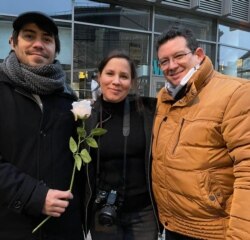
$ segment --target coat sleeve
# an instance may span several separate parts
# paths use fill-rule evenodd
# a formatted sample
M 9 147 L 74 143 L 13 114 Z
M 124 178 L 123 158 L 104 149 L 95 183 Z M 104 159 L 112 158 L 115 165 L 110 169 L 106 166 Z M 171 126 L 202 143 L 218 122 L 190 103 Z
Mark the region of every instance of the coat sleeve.
M 248 239 L 250 235 L 250 163 L 250 96 L 249 98 L 250 90 L 250 81 L 241 85 L 233 94 L 226 109 L 223 121 L 222 128 L 223 136 L 227 145 L 228 151 L 233 162 L 233 169 L 235 178 L 231 209 L 230 213 L 229 226 L 227 233 L 227 240 L 232 239 Z
M 0 205 L 9 209 L 15 212 L 25 214 L 36 216 L 40 215 L 43 207 L 48 190 L 48 187 L 42 182 L 37 180 L 22 172 L 18 170 L 18 168 L 4 160 L 0 152 Z

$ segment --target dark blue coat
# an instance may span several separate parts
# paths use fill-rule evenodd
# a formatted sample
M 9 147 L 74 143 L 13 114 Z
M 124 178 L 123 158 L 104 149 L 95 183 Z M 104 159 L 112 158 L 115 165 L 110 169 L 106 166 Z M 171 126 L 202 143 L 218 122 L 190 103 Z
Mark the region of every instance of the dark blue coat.
M 74 100 L 72 96 L 60 93 L 51 95 L 41 96 L 41 100 L 43 105 L 43 109 L 39 106 L 39 102 L 30 94 L 21 89 L 16 88 L 6 83 L 0 81 L 0 239 L 9 240 L 48 239 L 83 240 L 81 223 L 80 194 L 80 188 L 77 177 L 74 186 L 78 188 L 73 190 L 74 199 L 71 202 L 65 213 L 59 218 L 52 218 L 46 223 L 42 227 L 36 234 L 31 234 L 32 230 L 41 220 L 45 218 L 41 213 L 47 192 L 49 188 L 64 190 L 68 190 L 73 166 L 72 154 L 69 150 L 69 138 L 74 134 L 75 126 L 75 122 L 71 110 L 71 105 Z M 0 78 L 5 77 L 3 73 L 0 73 Z

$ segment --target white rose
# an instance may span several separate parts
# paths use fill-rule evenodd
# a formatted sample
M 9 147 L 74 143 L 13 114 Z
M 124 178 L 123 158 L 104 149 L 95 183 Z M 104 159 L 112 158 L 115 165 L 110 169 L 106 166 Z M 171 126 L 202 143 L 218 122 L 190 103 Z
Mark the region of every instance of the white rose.
M 75 120 L 80 119 L 84 119 L 88 118 L 91 114 L 91 109 L 92 109 L 91 105 L 91 101 L 89 100 L 80 100 L 82 101 L 74 102 L 72 104 L 73 109 L 71 111 L 73 112 L 75 119 Z

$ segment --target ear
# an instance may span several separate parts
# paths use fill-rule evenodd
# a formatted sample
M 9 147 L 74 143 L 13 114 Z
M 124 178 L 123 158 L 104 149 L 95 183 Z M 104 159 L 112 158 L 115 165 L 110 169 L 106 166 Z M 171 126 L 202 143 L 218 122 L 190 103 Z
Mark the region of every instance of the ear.
M 9 43 L 11 47 L 12 50 L 16 49 L 15 48 L 13 40 L 13 39 L 12 35 L 9 39 Z
M 198 47 L 195 51 L 195 53 L 194 53 L 197 57 L 200 64 L 202 62 L 205 56 L 205 54 L 204 50 L 200 47 Z

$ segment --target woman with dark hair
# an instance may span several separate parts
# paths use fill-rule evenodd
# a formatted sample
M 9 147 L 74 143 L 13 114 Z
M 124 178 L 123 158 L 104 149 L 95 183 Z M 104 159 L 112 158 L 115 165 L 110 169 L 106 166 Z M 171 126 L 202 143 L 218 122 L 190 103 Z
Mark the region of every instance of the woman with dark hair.
M 160 227 L 157 218 L 157 214 L 151 190 L 151 134 L 156 102 L 154 98 L 140 97 L 135 93 L 136 85 L 136 68 L 128 55 L 121 51 L 114 51 L 102 60 L 98 68 L 98 79 L 102 94 L 94 104 L 91 115 L 86 127 L 91 129 L 97 125 L 107 130 L 106 134 L 96 139 L 99 147 L 95 150 L 91 149 L 92 162 L 86 166 L 87 185 L 85 191 L 85 229 L 86 234 L 89 228 L 93 240 L 156 240 L 160 231 Z

